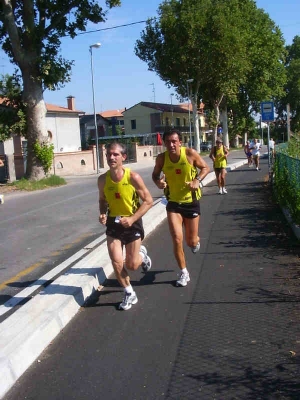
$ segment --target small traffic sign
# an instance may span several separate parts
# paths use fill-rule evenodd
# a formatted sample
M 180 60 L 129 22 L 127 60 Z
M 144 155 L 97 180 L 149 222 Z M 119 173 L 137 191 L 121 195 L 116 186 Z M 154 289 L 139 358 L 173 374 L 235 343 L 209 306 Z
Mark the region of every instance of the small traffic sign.
M 271 102 L 262 102 L 261 105 L 261 111 L 262 121 L 265 122 L 274 121 L 274 103 L 270 101 Z

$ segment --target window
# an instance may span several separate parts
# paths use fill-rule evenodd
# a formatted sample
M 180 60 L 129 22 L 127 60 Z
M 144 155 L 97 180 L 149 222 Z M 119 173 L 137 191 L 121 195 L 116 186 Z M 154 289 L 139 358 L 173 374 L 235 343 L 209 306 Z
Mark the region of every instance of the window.
M 183 126 L 186 126 L 186 118 L 183 118 Z
M 131 120 L 131 128 L 132 130 L 136 129 L 136 120 Z
M 167 116 L 165 122 L 166 122 L 166 126 L 170 125 L 169 124 L 169 118 Z
M 176 118 L 176 126 L 180 126 L 180 118 Z

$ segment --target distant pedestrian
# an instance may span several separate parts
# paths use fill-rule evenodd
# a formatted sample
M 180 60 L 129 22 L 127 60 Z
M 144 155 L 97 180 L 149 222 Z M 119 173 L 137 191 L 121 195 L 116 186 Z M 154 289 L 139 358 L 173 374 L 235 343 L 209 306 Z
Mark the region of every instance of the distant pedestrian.
M 254 139 L 254 142 L 250 148 L 251 152 L 252 152 L 253 158 L 256 168 L 257 172 L 259 170 L 260 162 L 260 153 L 261 145 L 258 139 Z
M 275 156 L 275 142 L 272 137 L 269 142 L 269 147 L 270 157 L 271 161 L 273 161 Z
M 227 158 L 229 154 L 228 148 L 224 145 L 223 146 L 223 142 L 222 137 L 217 137 L 216 144 L 216 145 L 212 147 L 209 157 L 212 159 L 218 187 L 219 188 L 218 193 L 222 195 L 223 194 L 227 194 L 227 190 L 225 186 L 225 179 L 227 171 L 226 170 L 227 162 Z
M 167 150 L 157 156 L 155 166 L 152 174 L 152 178 L 154 182 L 159 189 L 163 189 L 168 201 L 166 206 L 169 229 L 173 243 L 174 254 L 181 273 L 179 280 L 176 281 L 176 286 L 186 286 L 190 279 L 189 273 L 187 269 L 186 261 L 183 246 L 183 227 L 185 230 L 185 239 L 187 244 L 191 249 L 192 253 L 197 253 L 200 249 L 200 240 L 198 231 L 200 219 L 200 203 L 201 193 L 200 184 L 202 180 L 209 172 L 209 168 L 207 164 L 199 154 L 192 148 L 183 147 L 181 135 L 179 131 L 172 129 L 171 131 L 164 133 L 163 138 L 164 143 Z
M 244 151 L 246 155 L 248 162 L 248 167 L 252 167 L 253 163 L 253 159 L 252 154 L 250 150 L 250 141 L 247 141 L 244 147 Z
M 123 163 L 127 157 L 125 145 L 113 142 L 107 146 L 106 156 L 109 170 L 98 177 L 99 200 L 99 207 L 100 211 L 99 222 L 107 227 L 106 233 L 107 237 L 107 246 L 117 280 L 124 289 L 124 297 L 119 306 L 120 309 L 129 310 L 138 300 L 137 296 L 131 285 L 129 276 L 127 270 L 136 270 L 141 266 L 145 273 L 151 269 L 151 260 L 145 247 L 140 245 L 144 235 L 142 216 L 153 206 L 153 199 L 143 180 L 139 174 L 123 167 Z M 125 265 L 124 266 L 123 247 L 125 245 L 126 253 Z M 142 202 L 140 205 L 140 198 Z

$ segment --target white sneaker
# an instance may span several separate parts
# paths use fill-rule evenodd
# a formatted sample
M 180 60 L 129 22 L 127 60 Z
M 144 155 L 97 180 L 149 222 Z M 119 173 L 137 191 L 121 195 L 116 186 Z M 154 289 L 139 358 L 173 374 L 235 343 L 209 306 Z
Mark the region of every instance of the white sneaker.
M 122 303 L 119 304 L 119 309 L 128 310 L 132 307 L 132 305 L 136 304 L 138 301 L 138 299 L 135 292 L 130 293 L 126 293 L 125 291 L 124 296 Z
M 141 266 L 144 272 L 148 272 L 151 268 L 152 264 L 151 258 L 147 255 L 147 251 L 146 247 L 142 245 L 139 252 L 141 255 L 143 260 Z
M 223 189 L 223 194 L 227 194 L 227 191 L 225 187 Z
M 221 187 L 218 192 L 218 194 L 222 194 L 221 195 L 223 194 L 222 189 Z
M 200 249 L 200 241 L 199 241 L 196 246 L 192 246 L 191 249 L 192 253 L 194 253 L 194 254 L 198 252 Z
M 189 273 L 181 273 L 181 275 L 179 279 L 179 280 L 176 281 L 176 285 L 177 287 L 182 286 L 180 287 L 185 287 L 190 280 Z
M 257 172 L 259 169 L 257 166 L 256 168 Z

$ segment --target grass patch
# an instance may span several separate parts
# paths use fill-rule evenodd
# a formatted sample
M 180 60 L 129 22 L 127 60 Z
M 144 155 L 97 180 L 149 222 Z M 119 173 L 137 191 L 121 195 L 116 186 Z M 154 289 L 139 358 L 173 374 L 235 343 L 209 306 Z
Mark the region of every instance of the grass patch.
M 50 176 L 37 181 L 32 181 L 25 178 L 23 178 L 18 181 L 13 182 L 12 185 L 13 186 L 20 190 L 32 191 L 45 189 L 50 187 L 54 187 L 59 186 L 67 184 L 66 183 L 65 179 L 55 175 Z

